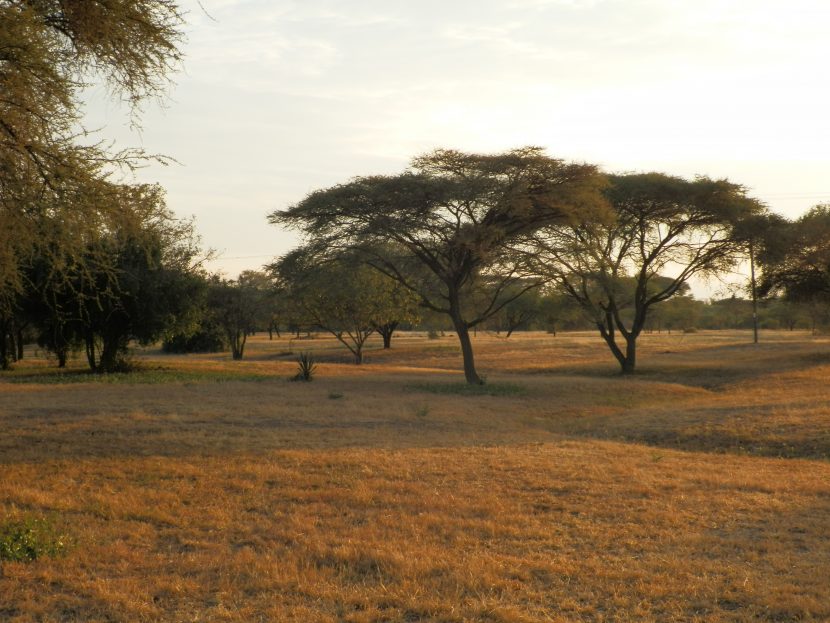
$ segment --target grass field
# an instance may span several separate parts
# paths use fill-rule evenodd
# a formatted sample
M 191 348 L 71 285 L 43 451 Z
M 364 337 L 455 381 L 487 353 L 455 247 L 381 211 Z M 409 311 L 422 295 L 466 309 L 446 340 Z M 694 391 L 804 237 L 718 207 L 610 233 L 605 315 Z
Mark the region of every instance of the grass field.
M 768 333 L 754 346 L 745 332 L 644 335 L 638 375 L 622 379 L 599 338 L 591 334 L 515 334 L 509 339 L 481 334 L 473 340 L 486 387 L 472 392 L 465 388 L 454 336 L 434 340 L 403 334 L 388 352 L 373 343 L 364 366 L 355 366 L 333 340 L 252 339 L 245 361 L 232 362 L 228 355 L 166 356 L 150 348 L 136 353 L 141 372 L 93 378 L 74 368 L 61 374 L 33 353 L 0 379 L 0 552 L 11 527 L 39 521 L 32 537 L 61 550 L 32 561 L 0 562 L 0 621 L 458 621 L 524 622 L 531 621 L 829 621 L 830 606 L 830 339 L 799 333 Z M 289 383 L 299 350 L 312 350 L 321 363 L 314 383 Z

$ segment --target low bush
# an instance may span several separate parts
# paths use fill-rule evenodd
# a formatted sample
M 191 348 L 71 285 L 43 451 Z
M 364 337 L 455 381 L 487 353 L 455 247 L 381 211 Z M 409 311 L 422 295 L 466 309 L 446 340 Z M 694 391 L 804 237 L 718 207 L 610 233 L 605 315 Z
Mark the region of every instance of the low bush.
M 28 562 L 44 557 L 53 557 L 58 555 L 66 548 L 67 542 L 66 536 L 59 534 L 50 521 L 44 518 L 27 517 L 19 520 L 11 520 L 0 524 L 0 560 L 15 562 Z

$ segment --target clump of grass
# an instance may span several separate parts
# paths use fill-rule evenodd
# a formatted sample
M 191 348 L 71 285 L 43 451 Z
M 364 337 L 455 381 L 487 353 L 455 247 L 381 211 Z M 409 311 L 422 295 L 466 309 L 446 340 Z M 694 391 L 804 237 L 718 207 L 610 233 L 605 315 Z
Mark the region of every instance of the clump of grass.
M 313 356 L 309 351 L 300 353 L 297 359 L 298 371 L 296 375 L 291 379 L 295 381 L 303 381 L 308 382 L 312 381 L 316 372 L 317 365 Z
M 342 398 L 344 395 L 342 393 L 333 391 L 328 393 L 328 398 L 332 400 L 336 400 Z
M 426 417 L 429 413 L 430 409 L 428 405 L 424 404 L 416 408 L 415 413 L 416 417 L 422 418 Z
M 475 395 L 498 396 L 518 396 L 527 394 L 527 389 L 523 386 L 513 383 L 491 383 L 480 385 L 472 385 L 464 383 L 425 383 L 418 383 L 407 386 L 408 390 L 447 395 Z
M 29 562 L 44 557 L 54 557 L 62 553 L 67 545 L 67 537 L 59 533 L 48 519 L 42 518 L 27 517 L 19 520 L 9 521 L 0 524 L 0 561 L 23 562 Z

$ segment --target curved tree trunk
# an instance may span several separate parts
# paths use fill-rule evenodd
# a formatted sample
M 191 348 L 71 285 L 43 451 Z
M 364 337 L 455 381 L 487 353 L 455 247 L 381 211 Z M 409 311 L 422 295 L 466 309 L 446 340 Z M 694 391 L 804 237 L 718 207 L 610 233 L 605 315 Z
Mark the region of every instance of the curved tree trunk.
M 480 385 L 485 383 L 477 373 L 474 360 L 474 355 L 468 325 L 462 320 L 453 318 L 454 325 L 459 339 L 462 353 L 465 378 L 467 383 L 471 385 Z
M 86 331 L 84 336 L 85 348 L 88 363 L 90 370 L 94 372 L 99 368 L 96 360 L 96 355 L 94 335 L 90 331 Z

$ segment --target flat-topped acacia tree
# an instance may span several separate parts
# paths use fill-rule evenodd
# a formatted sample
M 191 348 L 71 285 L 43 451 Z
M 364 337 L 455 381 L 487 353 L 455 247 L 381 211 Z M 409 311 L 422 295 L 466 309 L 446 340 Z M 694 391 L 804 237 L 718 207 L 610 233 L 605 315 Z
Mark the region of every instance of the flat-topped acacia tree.
M 594 323 L 625 374 L 634 372 L 636 365 L 636 344 L 652 307 L 682 292 L 693 276 L 717 273 L 732 268 L 742 256 L 745 243 L 741 234 L 743 222 L 765 212 L 758 200 L 747 197 L 742 186 L 726 181 L 702 177 L 690 180 L 658 173 L 611 175 L 605 194 L 613 211 L 607 220 L 586 220 L 555 224 L 536 231 L 527 257 L 566 294 L 574 300 Z
M 319 250 L 352 249 L 364 252 L 365 261 L 416 294 L 422 306 L 450 317 L 459 338 L 466 380 L 471 384 L 483 383 L 476 370 L 469 329 L 485 321 L 526 291 L 543 283 L 543 278 L 528 278 L 525 259 L 514 253 L 513 242 L 545 225 L 582 218 L 604 206 L 600 191 L 604 180 L 594 165 L 569 163 L 548 157 L 540 147 L 526 147 L 494 155 L 471 154 L 440 149 L 414 159 L 410 170 L 398 175 L 363 177 L 313 193 L 288 209 L 272 213 L 268 221 L 303 231 L 309 245 Z M 487 281 L 487 297 L 474 296 L 482 279 Z

